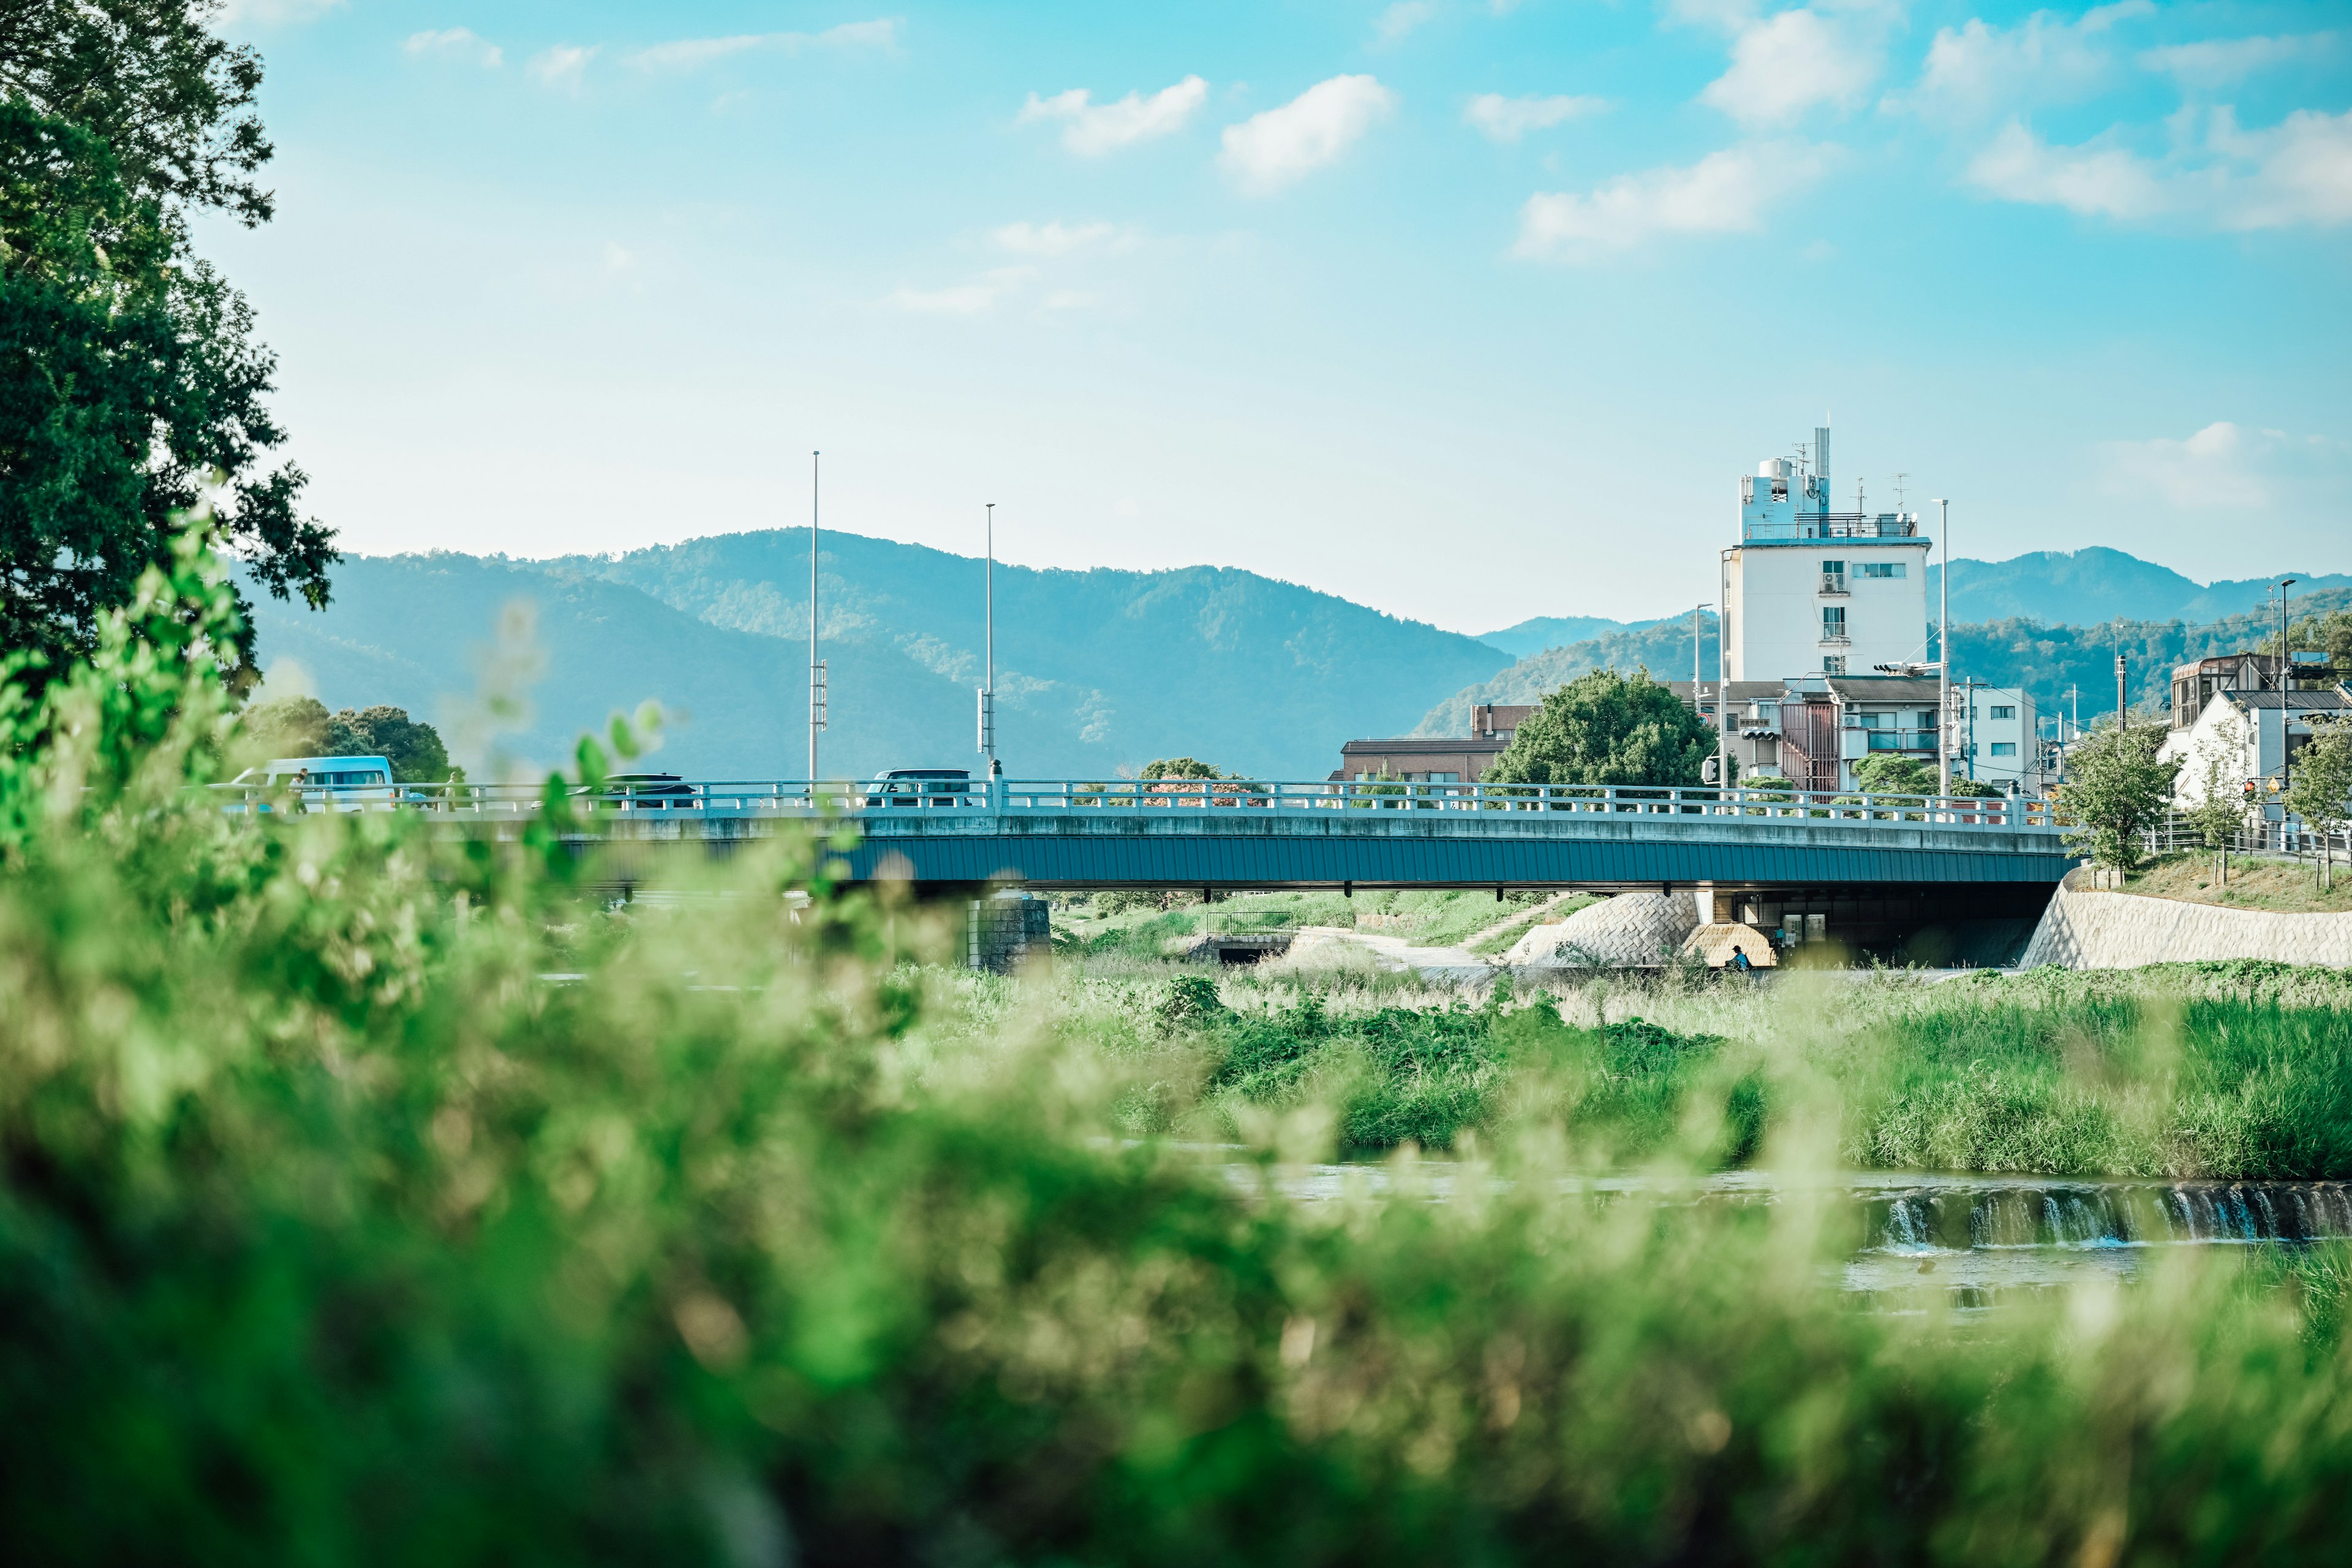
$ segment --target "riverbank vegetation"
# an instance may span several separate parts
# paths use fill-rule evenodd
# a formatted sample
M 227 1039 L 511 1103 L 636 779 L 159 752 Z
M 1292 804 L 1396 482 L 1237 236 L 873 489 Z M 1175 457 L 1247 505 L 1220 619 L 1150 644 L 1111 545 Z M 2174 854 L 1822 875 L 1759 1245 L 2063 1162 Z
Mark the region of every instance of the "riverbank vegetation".
M 1701 987 L 1434 1001 L 1407 978 L 1348 968 L 1226 978 L 1116 956 L 1005 981 L 947 968 L 950 924 L 900 899 L 832 887 L 823 844 L 761 841 L 667 899 L 616 907 L 563 842 L 568 790 L 606 766 L 592 743 L 520 838 L 449 840 L 413 816 L 223 816 L 186 791 L 220 775 L 236 738 L 214 650 L 238 630 L 226 587 L 192 542 L 38 702 L 0 682 L 0 1500 L 16 1556 L 54 1563 L 1463 1563 L 2333 1561 L 2351 1543 L 2352 1419 L 2340 1256 L 2252 1258 L 2200 1248 L 2150 1260 L 2141 1282 L 2022 1297 L 1960 1323 L 1933 1278 L 1874 1311 L 1840 1290 L 1838 1198 L 1793 1189 L 1769 1205 L 1689 1202 L 1676 1176 L 1748 1159 L 1787 1170 L 1835 1164 L 1852 1083 L 1906 1045 L 2004 1106 L 2017 1063 L 2043 1062 L 2062 1109 L 2105 1082 L 2193 1108 L 2200 1083 L 2302 1115 L 2301 1084 L 2340 1043 L 2340 981 L 2250 966 L 2143 984 L 2113 976 L 1738 994 Z M 1327 1155 L 1345 1138 L 1393 1145 L 1388 1191 L 1294 1196 L 1278 1163 Z M 1642 1162 L 1648 1183 L 1611 1198 L 1577 1184 L 1596 1152 Z M 1192 1117 L 1229 1121 L 1230 1149 L 1160 1135 Z M 1448 1186 L 1411 1149 L 1452 1138 Z M 1852 1058 L 1805 1042 L 1822 1018 Z
M 1058 1039 L 1140 1079 L 1122 1104 L 1122 1131 L 1231 1142 L 1264 1115 L 1327 1116 L 1336 1147 L 1366 1154 L 1408 1142 L 1435 1150 L 1536 1126 L 1558 1134 L 1583 1163 L 1601 1169 L 1671 1155 L 1740 1164 L 1799 1103 L 1834 1105 L 1838 1158 L 1848 1166 L 2090 1176 L 2307 1179 L 2352 1177 L 2352 975 L 2258 963 L 2168 965 L 2126 973 L 1986 973 L 1928 984 L 1899 972 L 1792 973 L 1766 987 L 1695 973 L 1454 991 L 1341 959 L 1224 972 L 1130 960 L 1070 963 L 1025 984 Z M 998 1027 L 1024 983 L 974 976 L 952 982 L 937 1028 L 968 1036 Z M 1730 1116 L 1734 1130 L 1702 1148 L 1682 1137 L 1687 1121 Z

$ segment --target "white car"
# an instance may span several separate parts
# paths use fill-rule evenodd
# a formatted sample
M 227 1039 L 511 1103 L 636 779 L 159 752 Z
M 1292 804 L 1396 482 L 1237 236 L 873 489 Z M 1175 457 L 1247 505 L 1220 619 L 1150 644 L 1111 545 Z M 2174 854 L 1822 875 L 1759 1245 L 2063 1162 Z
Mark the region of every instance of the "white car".
M 274 759 L 260 766 L 247 769 L 230 783 L 232 787 L 273 792 L 293 789 L 303 805 L 310 809 L 349 811 L 387 808 L 398 799 L 391 765 L 384 756 L 347 755 Z

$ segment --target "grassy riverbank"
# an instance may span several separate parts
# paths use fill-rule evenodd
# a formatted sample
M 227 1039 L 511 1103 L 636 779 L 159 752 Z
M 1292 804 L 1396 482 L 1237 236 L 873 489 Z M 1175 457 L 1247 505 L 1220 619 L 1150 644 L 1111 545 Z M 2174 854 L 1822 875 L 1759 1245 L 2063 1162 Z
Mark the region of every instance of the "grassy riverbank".
M 679 900 L 614 910 L 567 847 L 563 782 L 517 838 L 453 840 L 413 816 L 226 818 L 182 793 L 218 773 L 222 697 L 198 640 L 235 635 L 217 578 L 192 551 L 133 638 L 110 621 L 98 665 L 62 680 L 38 715 L 0 689 L 0 1495 L 13 1557 L 54 1563 L 1234 1563 L 2336 1562 L 2352 1551 L 2352 1381 L 2341 1251 L 2152 1255 L 2140 1281 L 2023 1296 L 1964 1321 L 1929 1275 L 1864 1308 L 1839 1286 L 1852 1216 L 1801 1189 L 1769 1204 L 1684 1202 L 1672 1177 L 1744 1157 L 1816 1170 L 1849 1157 L 1853 1107 L 1955 1104 L 1962 1126 L 2084 1126 L 2083 1097 L 2134 1138 L 2228 1126 L 2208 1147 L 2324 1162 L 2342 981 L 2252 969 L 2011 987 L 1605 993 L 1437 1008 L 1407 980 L 1345 970 L 1191 984 L 1158 962 L 1076 961 L 1036 981 L 974 980 L 946 967 L 954 923 L 900 901 L 829 888 L 816 846 L 752 840 Z M 1355 1139 L 1475 1142 L 1449 1202 L 1423 1202 L 1424 1166 L 1401 1149 L 1390 1195 L 1294 1200 L 1267 1167 Z M 1612 1198 L 1566 1183 L 1600 1158 L 1642 1161 L 1656 1182 Z M 1229 1127 L 1233 1158 L 1123 1130 Z M 2105 1132 L 2050 1141 L 2059 1150 L 2138 1148 Z
M 2300 913 L 2352 913 L 2352 867 L 2337 866 L 2332 888 L 2321 889 L 2315 864 L 2283 858 L 2231 856 L 2225 879 L 2215 853 L 2186 851 L 2161 856 L 2126 879 L 2126 891 L 2155 897 L 2275 912 Z
M 1752 1158 L 1765 1132 L 1793 1114 L 1832 1107 L 1843 1162 L 1857 1166 L 2090 1175 L 2307 1178 L 2352 1176 L 2352 976 L 2242 962 L 2112 973 L 1982 973 L 1930 984 L 1905 975 L 1790 977 L 1769 988 L 1601 981 L 1466 998 L 1368 970 L 1277 966 L 1223 974 L 1155 964 L 1075 964 L 1035 988 L 1055 1035 L 1138 1079 L 1121 1103 L 1122 1131 L 1231 1141 L 1263 1115 L 1323 1115 L 1337 1148 L 1453 1147 L 1463 1136 L 1535 1125 L 1556 1130 L 1587 1162 L 1607 1167 L 1672 1152 L 1736 1163 Z M 981 995 L 1016 989 L 1014 983 L 971 979 L 975 1023 L 998 1016 Z M 1729 1118 L 1728 1130 L 1702 1150 L 1685 1136 L 1686 1123 Z

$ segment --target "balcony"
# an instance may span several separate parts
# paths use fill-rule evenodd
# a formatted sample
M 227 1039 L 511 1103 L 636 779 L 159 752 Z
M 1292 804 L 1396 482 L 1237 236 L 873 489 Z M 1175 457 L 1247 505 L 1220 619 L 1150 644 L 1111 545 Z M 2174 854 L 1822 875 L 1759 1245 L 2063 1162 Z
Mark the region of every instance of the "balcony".
M 1825 573 L 1821 574 L 1818 593 L 1822 595 L 1848 596 L 1846 576 L 1842 573 L 1832 574 Z
M 1918 536 L 1917 515 L 1909 513 L 1801 513 L 1789 520 L 1749 521 L 1743 525 L 1743 541 L 1754 542 L 1795 542 L 1823 540 L 1907 539 Z

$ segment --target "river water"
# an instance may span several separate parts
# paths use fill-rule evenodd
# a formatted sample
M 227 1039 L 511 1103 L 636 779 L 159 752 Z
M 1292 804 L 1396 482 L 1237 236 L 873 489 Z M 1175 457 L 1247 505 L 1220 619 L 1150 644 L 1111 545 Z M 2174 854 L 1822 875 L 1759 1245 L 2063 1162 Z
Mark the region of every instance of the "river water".
M 1839 1196 L 1852 1215 L 1853 1247 L 1840 1278 L 1846 1290 L 1893 1295 L 1941 1287 L 1960 1307 L 1993 1305 L 2001 1296 L 2033 1292 L 2102 1277 L 2127 1281 L 2164 1253 L 2184 1248 L 2284 1247 L 2352 1237 L 2352 1183 L 2067 1178 L 1905 1172 L 1843 1173 L 1824 1178 L 1785 1180 L 1765 1172 L 1734 1172 L 1682 1184 L 1659 1184 L 1639 1176 L 1600 1177 L 1570 1183 L 1570 1191 L 1605 1195 L 1651 1194 L 1667 1201 L 1772 1203 L 1799 1191 Z M 1386 1164 L 1340 1163 L 1275 1167 L 1275 1186 L 1294 1199 L 1315 1203 L 1396 1191 L 1401 1183 L 1429 1202 L 1449 1200 L 1463 1177 L 1448 1160 L 1423 1160 L 1405 1177 Z M 1255 1166 L 1227 1166 L 1237 1185 L 1255 1186 L 1264 1178 Z

